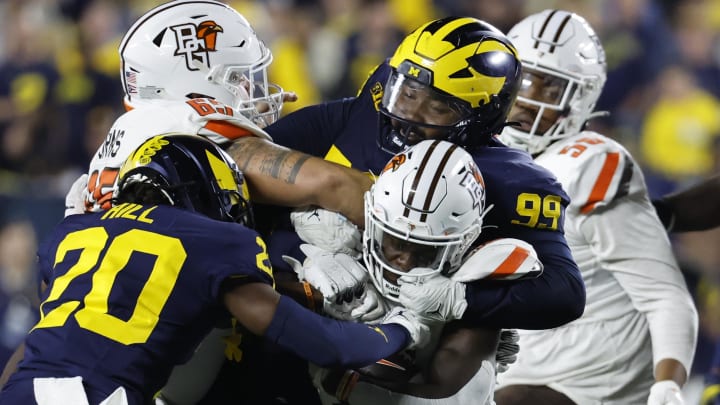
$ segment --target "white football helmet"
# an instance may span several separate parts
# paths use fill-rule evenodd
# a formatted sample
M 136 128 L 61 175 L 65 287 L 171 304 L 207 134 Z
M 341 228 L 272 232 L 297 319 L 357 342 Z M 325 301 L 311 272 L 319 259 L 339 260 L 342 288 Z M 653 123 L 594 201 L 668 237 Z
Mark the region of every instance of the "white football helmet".
M 363 256 L 375 286 L 386 298 L 397 302 L 399 290 L 396 280 L 401 276 L 413 278 L 419 283 L 423 278 L 440 273 L 447 275 L 458 269 L 465 253 L 480 233 L 485 209 L 485 190 L 483 178 L 471 155 L 455 144 L 439 140 L 425 140 L 392 158 L 369 191 L 365 195 L 365 212 L 366 224 L 363 236 Z M 405 273 L 412 268 L 427 268 L 427 272 L 423 272 L 410 276 Z M 402 255 L 401 262 L 397 261 L 397 255 Z
M 501 140 L 510 146 L 525 150 L 534 155 L 541 152 L 554 141 L 577 134 L 591 116 L 606 80 L 606 63 L 604 50 L 596 34 L 586 20 L 574 13 L 558 10 L 545 10 L 522 20 L 511 29 L 508 36 L 517 49 L 523 66 L 523 82 L 516 101 L 517 105 L 526 104 L 538 110 L 531 128 L 528 132 L 508 125 L 503 129 Z M 542 95 L 542 99 L 528 97 L 534 77 L 539 77 L 547 86 L 550 81 L 555 85 L 564 86 L 564 91 L 554 92 Z M 560 112 L 560 117 L 542 134 L 538 129 L 543 113 L 547 110 L 554 110 Z M 507 121 L 513 121 L 512 111 Z
M 240 14 L 225 4 L 210 0 L 177 0 L 166 3 L 147 12 L 134 23 L 122 39 L 119 49 L 121 61 L 121 78 L 127 104 L 132 107 L 151 100 L 184 100 L 197 97 L 208 97 L 231 106 L 262 127 L 274 122 L 279 116 L 282 106 L 282 88 L 268 81 L 267 68 L 272 61 L 272 53 L 257 36 L 247 20 Z

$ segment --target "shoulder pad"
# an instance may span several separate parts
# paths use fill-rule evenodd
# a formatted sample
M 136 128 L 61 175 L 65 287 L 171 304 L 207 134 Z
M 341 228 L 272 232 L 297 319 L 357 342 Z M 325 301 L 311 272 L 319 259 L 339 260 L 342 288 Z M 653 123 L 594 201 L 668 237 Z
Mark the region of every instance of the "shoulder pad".
M 452 279 L 459 282 L 470 282 L 482 279 L 496 279 L 515 280 L 523 278 L 533 278 L 539 276 L 543 270 L 543 265 L 539 260 L 536 252 L 530 244 L 521 240 L 512 238 L 501 238 L 480 246 L 468 254 L 459 269 L 451 275 Z
M 627 150 L 614 140 L 593 132 L 587 131 L 555 143 L 536 159 L 538 163 L 544 166 L 555 174 L 572 201 L 569 208 L 581 214 L 587 214 L 599 207 L 604 206 L 616 199 L 644 189 L 644 181 L 633 159 Z

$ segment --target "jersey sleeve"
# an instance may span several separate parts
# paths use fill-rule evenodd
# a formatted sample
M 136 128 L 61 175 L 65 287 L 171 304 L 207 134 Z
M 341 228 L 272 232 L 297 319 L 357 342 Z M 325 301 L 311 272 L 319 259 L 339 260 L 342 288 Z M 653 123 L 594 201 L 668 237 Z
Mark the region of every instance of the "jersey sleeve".
M 554 175 L 534 162 L 527 153 L 502 146 L 490 146 L 479 149 L 476 159 L 486 182 L 486 203 L 488 207 L 492 205 L 485 218 L 482 231 L 476 243 L 483 243 L 502 238 L 514 238 L 530 243 L 543 266 L 543 273 L 537 278 L 513 281 L 507 280 L 480 280 L 467 283 L 466 296 L 468 307 L 462 319 L 489 327 L 531 329 L 547 329 L 562 325 L 580 317 L 584 311 L 586 295 L 583 281 L 564 235 L 564 222 L 569 199 Z
M 224 282 L 229 281 L 235 283 L 260 282 L 274 285 L 273 272 L 268 255 L 265 243 L 259 235 L 251 229 L 239 226 L 233 223 L 223 223 L 225 230 L 217 229 L 218 234 L 226 235 L 213 246 L 214 253 L 210 255 L 211 259 L 207 270 L 210 281 L 210 293 L 213 300 L 220 300 L 221 288 Z
M 344 127 L 348 121 L 347 117 L 355 101 L 355 98 L 344 98 L 306 107 L 289 114 L 266 128 L 267 131 L 276 143 L 314 156 L 324 156 L 334 143 L 336 136 L 342 132 Z
M 579 230 L 590 244 L 594 258 L 601 262 L 600 267 L 609 270 L 631 299 L 634 307 L 647 316 L 652 343 L 654 364 L 665 358 L 677 359 L 689 373 L 694 354 L 698 330 L 698 315 L 680 269 L 673 255 L 671 244 L 648 199 L 627 197 L 612 205 L 612 209 L 596 211 L 579 224 Z
M 621 145 L 610 139 L 592 132 L 585 132 L 573 137 L 562 141 L 550 148 L 536 160 L 555 174 L 572 201 L 569 208 L 575 214 L 585 215 L 618 199 L 628 195 L 644 191 L 644 180 L 631 156 Z

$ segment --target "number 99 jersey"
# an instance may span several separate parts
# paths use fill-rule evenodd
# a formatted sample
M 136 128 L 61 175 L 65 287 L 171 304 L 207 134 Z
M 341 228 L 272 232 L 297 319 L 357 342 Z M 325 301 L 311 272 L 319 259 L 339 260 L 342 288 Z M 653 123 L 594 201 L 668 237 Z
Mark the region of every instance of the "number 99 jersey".
M 128 391 L 131 403 L 143 403 L 162 387 L 174 366 L 186 361 L 203 338 L 220 319 L 227 319 L 228 313 L 222 303 L 221 284 L 225 281 L 274 283 L 265 245 L 255 231 L 236 223 L 216 221 L 195 213 L 168 206 L 146 206 L 126 202 L 104 212 L 70 216 L 61 222 L 49 239 L 39 249 L 39 261 L 44 276 L 51 277 L 40 307 L 41 319 L 28 335 L 24 360 L 19 364 L 18 378 L 83 376 L 85 385 L 108 395 L 121 385 Z

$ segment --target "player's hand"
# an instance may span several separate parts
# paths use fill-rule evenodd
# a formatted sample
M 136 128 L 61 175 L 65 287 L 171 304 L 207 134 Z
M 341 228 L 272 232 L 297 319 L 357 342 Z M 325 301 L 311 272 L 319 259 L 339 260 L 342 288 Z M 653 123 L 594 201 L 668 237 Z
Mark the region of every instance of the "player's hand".
M 312 245 L 302 244 L 300 248 L 306 256 L 302 268 L 296 270 L 299 280 L 306 281 L 322 293 L 325 299 L 339 303 L 344 300 L 351 301 L 353 296 L 358 297 L 364 288 L 369 275 L 366 269 L 355 259 L 347 254 L 339 253 L 332 253 Z
M 432 322 L 447 322 L 461 318 L 467 307 L 467 302 L 465 298 L 466 285 L 441 275 L 437 275 L 418 282 L 413 278 L 407 278 L 403 276 L 399 278 L 399 301 L 406 308 L 416 313 L 423 318 Z M 428 273 L 428 268 L 416 268 L 409 271 L 408 274 L 419 273 Z
M 382 324 L 397 324 L 405 328 L 410 333 L 411 341 L 406 349 L 412 349 L 424 347 L 429 341 L 431 336 L 430 328 L 415 314 L 413 312 L 398 306 L 391 309 L 382 320 Z
M 373 324 L 380 321 L 387 311 L 387 306 L 384 300 L 371 283 L 366 284 L 360 296 L 353 298 L 349 303 L 344 300 L 339 304 L 334 300 L 332 301 L 324 300 L 324 310 L 325 314 L 337 319 L 361 322 Z
M 682 391 L 679 385 L 675 381 L 669 380 L 663 380 L 654 383 L 650 390 L 650 394 L 648 398 L 647 405 L 684 405 L 685 402 L 682 396 Z
M 316 246 L 330 252 L 343 253 L 358 258 L 362 249 L 362 234 L 355 225 L 342 215 L 338 213 L 317 207 L 306 207 L 294 210 L 290 215 L 291 221 L 299 237 L 305 242 Z
M 65 217 L 70 215 L 83 214 L 85 211 L 85 197 L 87 192 L 88 176 L 87 174 L 83 174 L 73 183 L 65 198 Z
M 498 373 L 501 373 L 507 371 L 510 365 L 516 362 L 518 353 L 520 348 L 519 343 L 519 335 L 516 329 L 505 329 L 501 331 L 496 357 L 496 369 Z

